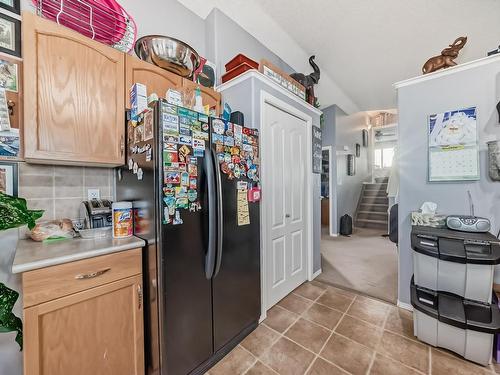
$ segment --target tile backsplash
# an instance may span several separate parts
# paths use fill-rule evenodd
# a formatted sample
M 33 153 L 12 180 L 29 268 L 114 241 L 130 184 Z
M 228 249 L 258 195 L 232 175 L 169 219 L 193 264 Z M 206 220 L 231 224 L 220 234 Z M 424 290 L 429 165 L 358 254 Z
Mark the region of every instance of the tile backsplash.
M 19 165 L 19 196 L 25 198 L 30 209 L 41 209 L 46 210 L 41 220 L 51 220 L 64 218 L 79 219 L 79 211 L 81 202 L 87 199 L 87 189 L 92 188 L 100 189 L 100 198 L 112 200 L 114 195 L 113 186 L 113 169 L 109 168 L 79 167 L 30 164 L 22 162 Z

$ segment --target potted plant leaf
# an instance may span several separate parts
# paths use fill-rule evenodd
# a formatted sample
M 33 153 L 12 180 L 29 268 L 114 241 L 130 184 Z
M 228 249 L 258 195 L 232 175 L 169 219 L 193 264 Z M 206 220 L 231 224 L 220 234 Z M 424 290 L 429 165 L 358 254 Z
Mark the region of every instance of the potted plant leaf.
M 23 225 L 27 225 L 29 229 L 33 229 L 36 220 L 42 217 L 44 210 L 29 210 L 25 199 L 12 196 L 0 192 L 0 231 L 18 227 Z M 22 327 L 22 320 L 12 312 L 13 307 L 19 296 L 19 293 L 7 287 L 2 283 L 0 283 L 0 333 L 5 332 L 17 332 L 15 340 L 19 345 L 22 351 L 23 344 Z

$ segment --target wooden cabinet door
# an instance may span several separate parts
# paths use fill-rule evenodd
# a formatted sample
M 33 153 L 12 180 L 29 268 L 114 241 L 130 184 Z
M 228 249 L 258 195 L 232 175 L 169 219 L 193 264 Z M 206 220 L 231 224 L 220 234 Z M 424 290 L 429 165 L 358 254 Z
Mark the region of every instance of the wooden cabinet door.
M 198 86 L 201 92 L 202 97 L 203 105 L 208 105 L 212 108 L 215 107 L 217 115 L 220 115 L 221 111 L 221 94 L 212 89 L 208 88 L 183 78 L 183 88 L 194 92 Z
M 126 60 L 126 76 L 125 80 L 126 84 L 125 89 L 125 101 L 127 104 L 127 108 L 130 108 L 130 97 L 129 93 L 130 89 L 134 83 L 141 83 L 147 86 L 147 95 L 150 95 L 155 92 L 160 98 L 164 98 L 168 89 L 179 90 L 182 86 L 182 77 L 158 67 L 150 63 L 141 60 L 133 56 L 127 55 Z
M 122 52 L 90 39 L 76 32 L 51 21 L 36 16 L 28 12 L 24 12 L 22 26 L 24 69 L 24 130 L 25 160 L 35 162 L 52 162 L 56 164 L 94 165 L 118 166 L 124 164 L 124 68 L 125 56 Z
M 137 275 L 25 309 L 24 314 L 24 375 L 101 375 L 144 375 L 144 369 L 142 275 Z

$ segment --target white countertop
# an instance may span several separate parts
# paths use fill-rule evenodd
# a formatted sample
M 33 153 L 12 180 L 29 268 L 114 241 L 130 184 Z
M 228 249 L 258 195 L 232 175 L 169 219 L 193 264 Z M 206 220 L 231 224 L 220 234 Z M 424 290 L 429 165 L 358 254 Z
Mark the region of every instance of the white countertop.
M 58 241 L 51 243 L 36 242 L 29 239 L 19 240 L 18 243 L 12 268 L 12 273 L 21 273 L 33 270 L 70 262 L 137 248 L 141 248 L 145 246 L 145 242 L 137 237 L 131 237 L 123 239 L 115 239 L 111 238 L 101 239 L 84 239 L 78 238 Z

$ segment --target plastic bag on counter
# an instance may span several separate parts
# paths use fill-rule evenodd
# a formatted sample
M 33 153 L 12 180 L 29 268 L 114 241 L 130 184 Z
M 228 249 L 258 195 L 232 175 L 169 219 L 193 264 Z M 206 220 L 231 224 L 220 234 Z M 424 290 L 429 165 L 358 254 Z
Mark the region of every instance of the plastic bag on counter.
M 38 223 L 36 225 L 29 233 L 30 238 L 35 241 L 41 242 L 41 241 L 58 239 L 73 238 L 75 234 L 73 227 L 72 221 L 68 219 L 64 219 L 58 220 Z

